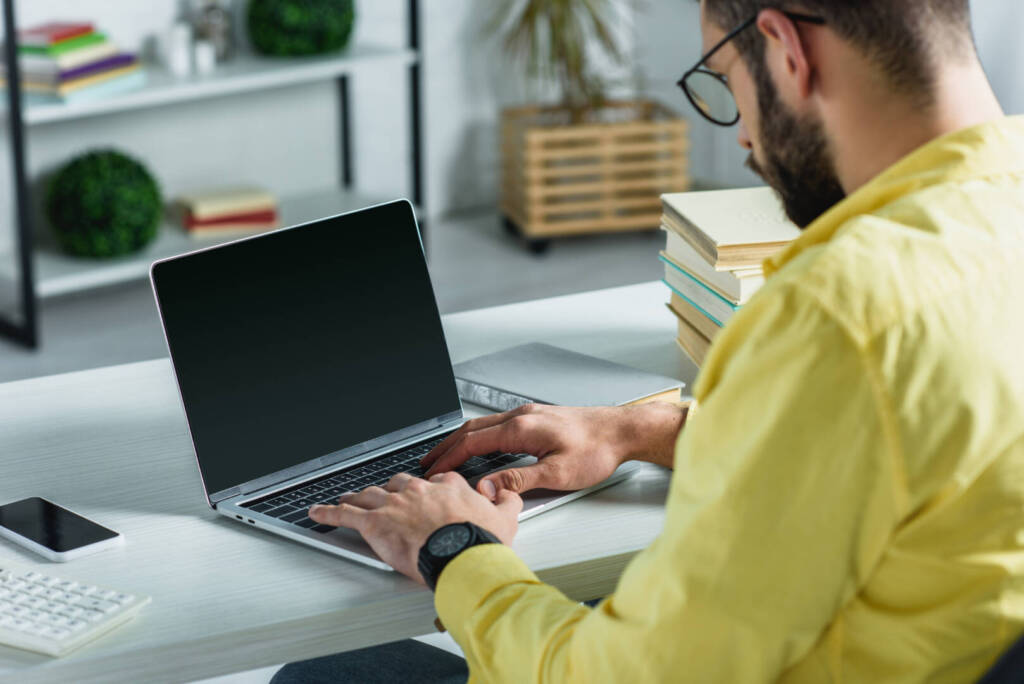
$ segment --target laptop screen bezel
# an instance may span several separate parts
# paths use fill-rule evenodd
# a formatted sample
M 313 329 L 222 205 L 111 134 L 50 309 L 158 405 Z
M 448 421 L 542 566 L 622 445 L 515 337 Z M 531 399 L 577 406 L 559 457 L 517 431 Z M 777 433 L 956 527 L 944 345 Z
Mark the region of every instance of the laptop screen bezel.
M 203 248 L 153 262 L 149 270 L 150 282 L 171 364 L 180 404 L 184 414 L 192 447 L 207 503 L 212 509 L 223 501 L 269 488 L 304 476 L 389 446 L 397 447 L 403 442 L 443 429 L 453 428 L 465 420 L 461 398 L 456 391 L 459 406 L 455 410 L 365 441 L 238 484 L 215 492 L 210 492 L 206 484 L 189 416 L 175 366 L 166 323 L 160 304 L 157 282 L 161 265 L 186 259 L 201 253 L 228 248 L 236 244 L 318 223 L 336 220 L 352 214 L 367 212 L 401 203 L 406 204 L 424 257 L 422 237 L 412 204 L 408 199 L 403 198 L 341 213 Z

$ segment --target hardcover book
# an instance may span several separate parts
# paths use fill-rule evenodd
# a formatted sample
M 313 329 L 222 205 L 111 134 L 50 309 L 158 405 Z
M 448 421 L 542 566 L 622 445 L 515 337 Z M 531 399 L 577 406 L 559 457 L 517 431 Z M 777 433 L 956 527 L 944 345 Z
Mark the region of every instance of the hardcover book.
M 756 187 L 742 189 L 662 194 L 664 225 L 683 238 L 716 270 L 760 267 L 762 262 L 799 236 L 801 231 L 786 217 L 781 203 L 769 187 Z

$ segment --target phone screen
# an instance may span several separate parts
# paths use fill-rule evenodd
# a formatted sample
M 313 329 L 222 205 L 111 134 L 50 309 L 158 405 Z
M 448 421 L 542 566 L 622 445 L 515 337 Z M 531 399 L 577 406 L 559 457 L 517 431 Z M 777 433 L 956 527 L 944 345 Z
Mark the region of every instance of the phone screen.
M 0 506 L 0 525 L 28 539 L 57 552 L 64 552 L 116 537 L 118 533 L 82 517 L 47 500 L 37 497 L 33 497 Z

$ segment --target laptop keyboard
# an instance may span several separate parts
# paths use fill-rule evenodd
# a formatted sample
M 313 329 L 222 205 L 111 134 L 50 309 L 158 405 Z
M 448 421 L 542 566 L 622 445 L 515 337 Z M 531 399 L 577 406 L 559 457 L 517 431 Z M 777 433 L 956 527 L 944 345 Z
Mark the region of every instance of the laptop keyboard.
M 300 527 L 322 533 L 331 532 L 335 527 L 315 523 L 308 516 L 308 508 L 314 504 L 334 504 L 342 494 L 358 491 L 371 486 L 383 486 L 396 474 L 404 472 L 420 478 L 426 473 L 420 465 L 420 459 L 444 439 L 441 437 L 377 459 L 372 460 L 336 474 L 246 503 L 243 507 L 254 512 L 270 516 Z M 481 475 L 520 459 L 524 455 L 494 452 L 490 454 L 471 458 L 454 471 L 468 479 Z

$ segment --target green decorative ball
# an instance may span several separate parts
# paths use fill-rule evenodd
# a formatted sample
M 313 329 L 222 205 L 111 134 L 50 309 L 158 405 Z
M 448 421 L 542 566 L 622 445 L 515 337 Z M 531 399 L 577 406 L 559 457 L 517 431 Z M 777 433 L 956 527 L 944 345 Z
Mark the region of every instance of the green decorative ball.
M 257 52 L 272 56 L 301 56 L 322 54 L 341 50 L 346 46 L 351 36 L 355 15 L 354 0 L 250 0 L 247 15 L 248 30 L 252 45 Z
M 142 164 L 119 152 L 111 150 L 100 150 L 86 153 L 74 159 L 59 170 L 50 181 L 45 198 L 45 212 L 61 247 L 70 254 L 95 258 L 114 257 L 135 252 L 150 242 L 156 236 L 162 213 L 162 201 L 158 184 Z

